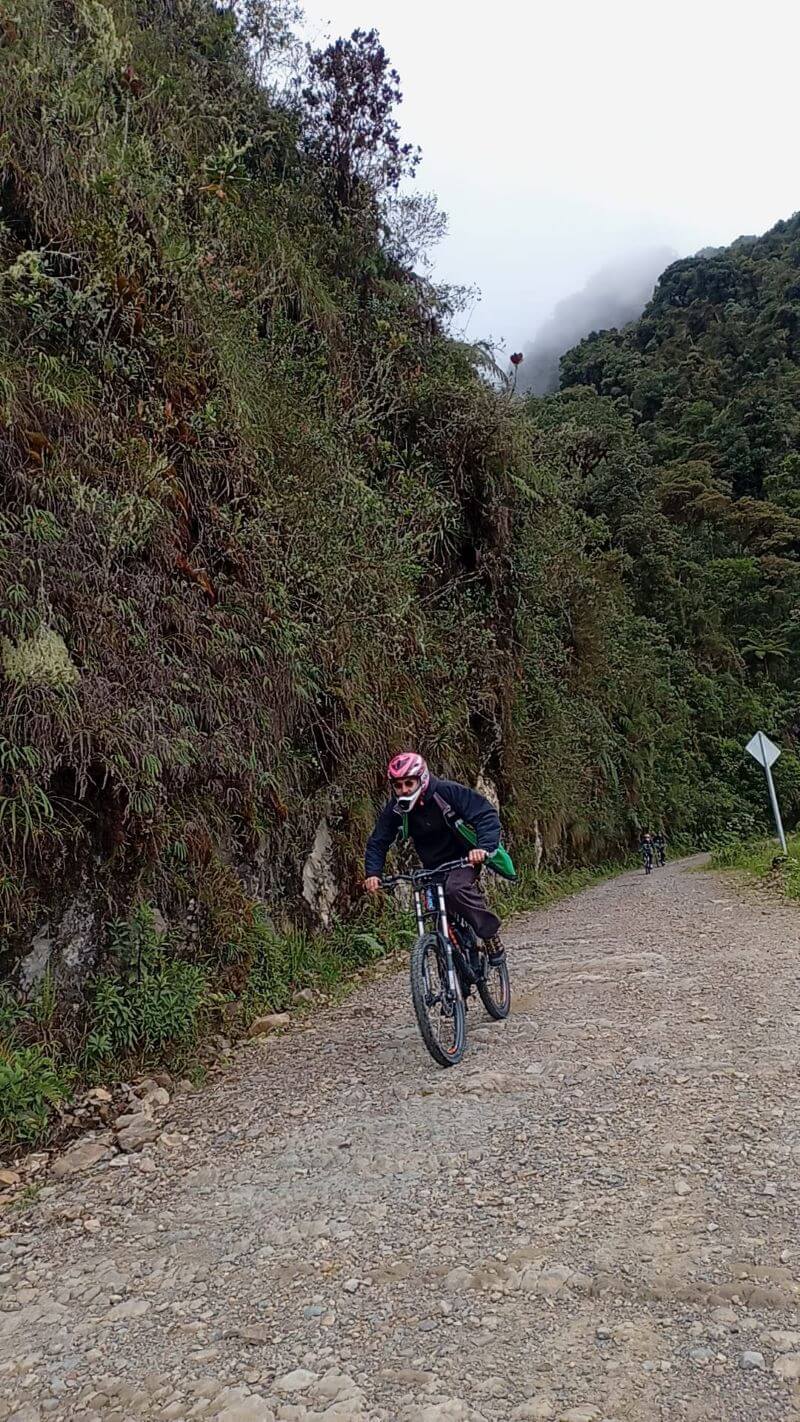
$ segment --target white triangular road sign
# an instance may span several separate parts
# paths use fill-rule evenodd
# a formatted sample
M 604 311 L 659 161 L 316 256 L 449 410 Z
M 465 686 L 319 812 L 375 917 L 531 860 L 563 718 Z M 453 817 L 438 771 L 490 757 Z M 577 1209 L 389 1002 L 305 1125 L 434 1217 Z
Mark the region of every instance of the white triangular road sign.
M 780 750 L 764 733 L 759 731 L 751 738 L 746 747 L 746 751 L 765 769 L 769 768 L 781 754 Z

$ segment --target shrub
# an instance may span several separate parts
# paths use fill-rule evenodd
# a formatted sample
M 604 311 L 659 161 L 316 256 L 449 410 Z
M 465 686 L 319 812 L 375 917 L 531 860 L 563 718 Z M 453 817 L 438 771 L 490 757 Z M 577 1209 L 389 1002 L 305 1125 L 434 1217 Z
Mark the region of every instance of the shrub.
M 21 640 L 16 646 L 6 638 L 2 638 L 2 649 L 0 653 L 0 664 L 7 679 L 19 686 L 25 687 L 29 686 L 53 689 L 61 689 L 75 685 L 79 679 L 79 674 L 71 659 L 64 640 L 58 633 L 42 625 L 29 637 Z
M 0 1149 L 34 1145 L 42 1141 L 46 1136 L 52 1112 L 69 1094 L 74 1076 L 72 1069 L 61 1065 L 36 1045 L 3 1051 L 0 1047 Z
M 155 913 L 150 905 L 139 905 L 129 919 L 110 924 L 109 938 L 116 971 L 104 973 L 95 980 L 89 1016 L 89 1033 L 84 1051 L 88 1061 L 143 1052 L 147 1054 L 189 1045 L 195 1040 L 209 999 L 207 976 L 202 966 L 175 956 L 175 946 L 168 934 L 156 928 Z

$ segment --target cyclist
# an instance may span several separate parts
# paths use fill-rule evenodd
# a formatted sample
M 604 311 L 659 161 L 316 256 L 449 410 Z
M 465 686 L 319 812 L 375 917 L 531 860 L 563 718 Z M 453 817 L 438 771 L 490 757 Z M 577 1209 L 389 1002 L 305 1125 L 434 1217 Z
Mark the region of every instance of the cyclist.
M 445 900 L 448 913 L 462 917 L 486 944 L 489 962 L 495 966 L 505 961 L 505 949 L 499 935 L 501 920 L 493 913 L 477 883 L 481 865 L 498 847 L 500 840 L 500 822 L 497 812 L 485 797 L 460 783 L 439 779 L 431 775 L 424 759 L 415 752 L 403 752 L 393 757 L 388 766 L 388 776 L 392 797 L 381 811 L 366 846 L 364 888 L 371 893 L 378 891 L 387 853 L 403 828 L 405 816 L 409 835 L 424 867 L 433 868 L 464 856 L 466 845 L 453 823 L 458 817 L 474 828 L 478 843 L 465 855 L 469 863 L 449 873 L 445 885 Z
M 651 869 L 653 864 L 653 840 L 650 832 L 644 832 L 641 837 L 640 846 L 643 858 L 644 865 L 646 870 Z
M 659 867 L 664 867 L 666 860 L 666 840 L 663 830 L 659 830 L 654 837 L 653 842 L 653 846 L 657 863 Z

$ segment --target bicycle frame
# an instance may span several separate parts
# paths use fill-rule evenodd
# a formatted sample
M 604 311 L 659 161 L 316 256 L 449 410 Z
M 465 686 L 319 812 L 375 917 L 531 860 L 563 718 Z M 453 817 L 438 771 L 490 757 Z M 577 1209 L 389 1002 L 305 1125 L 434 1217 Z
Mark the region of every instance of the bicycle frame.
M 481 950 L 477 935 L 467 920 L 457 913 L 449 917 L 446 900 L 446 883 L 449 874 L 469 863 L 469 859 L 460 859 L 431 868 L 379 879 L 380 887 L 390 892 L 404 882 L 411 886 L 417 936 L 410 953 L 410 981 L 412 1001 L 423 1041 L 432 1058 L 441 1066 L 453 1066 L 462 1059 L 467 1043 L 467 1007 L 475 989 L 491 1019 L 503 1020 L 510 1010 L 510 986 L 507 968 L 503 960 L 492 973 L 488 962 L 486 944 Z
M 431 931 L 435 933 L 444 952 L 448 986 L 453 998 L 464 998 L 453 955 L 451 931 L 446 906 L 444 880 L 451 870 L 461 867 L 469 861 L 459 860 L 428 870 L 418 870 L 406 875 L 397 875 L 383 881 L 384 887 L 392 887 L 400 882 L 409 882 L 412 887 L 415 917 L 419 936 Z

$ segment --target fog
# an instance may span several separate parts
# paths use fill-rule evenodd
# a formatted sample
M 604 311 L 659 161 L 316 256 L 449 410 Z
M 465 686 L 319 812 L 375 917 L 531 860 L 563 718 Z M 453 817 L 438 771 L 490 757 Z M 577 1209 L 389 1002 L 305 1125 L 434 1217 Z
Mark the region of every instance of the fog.
M 524 347 L 524 362 L 520 369 L 518 387 L 521 392 L 530 391 L 538 395 L 548 394 L 559 388 L 559 357 L 592 331 L 622 326 L 638 317 L 649 300 L 658 277 L 679 254 L 671 248 L 662 247 L 630 253 L 593 273 L 582 289 L 557 303 L 551 316 L 541 324 L 534 340 Z
M 558 320 L 565 322 L 564 300 L 593 286 L 592 274 L 618 266 L 627 254 L 669 248 L 684 255 L 766 229 L 800 207 L 796 154 L 797 55 L 800 51 L 800 5 L 764 0 L 755 8 L 720 0 L 608 0 L 600 6 L 593 0 L 528 0 L 522 5 L 488 7 L 464 0 L 305 0 L 306 34 L 315 45 L 359 27 L 376 28 L 401 78 L 404 100 L 399 114 L 404 136 L 424 151 L 416 186 L 436 193 L 449 218 L 449 234 L 435 253 L 435 275 L 444 282 L 480 289 L 480 299 L 467 302 L 460 328 L 469 339 L 491 339 L 506 356 L 534 340 L 559 306 Z

